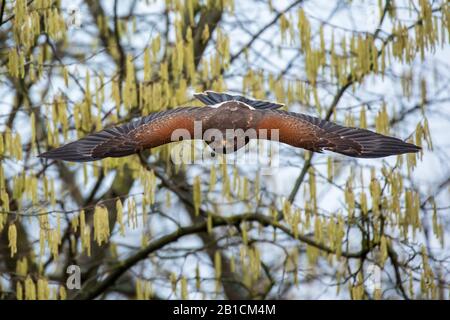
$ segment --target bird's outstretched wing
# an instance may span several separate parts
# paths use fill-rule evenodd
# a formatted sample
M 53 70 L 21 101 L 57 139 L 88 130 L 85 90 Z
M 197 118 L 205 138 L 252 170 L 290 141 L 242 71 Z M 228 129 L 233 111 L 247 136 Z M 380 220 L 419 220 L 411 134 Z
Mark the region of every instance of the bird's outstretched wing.
M 177 129 L 183 129 L 188 131 L 192 138 L 194 135 L 194 121 L 200 119 L 200 115 L 211 108 L 187 107 L 153 113 L 147 116 L 131 122 L 119 126 L 108 128 L 103 130 L 89 135 L 79 140 L 67 144 L 39 155 L 42 158 L 56 159 L 77 162 L 93 161 L 109 157 L 120 157 L 130 155 L 138 152 L 144 149 L 156 147 L 168 143 L 172 142 L 172 133 Z
M 363 129 L 350 127 L 346 127 L 321 119 L 303 114 L 296 113 L 277 110 L 267 110 L 257 125 L 257 131 L 260 132 L 260 129 L 267 129 L 268 135 L 268 139 L 273 140 L 277 138 L 270 135 L 270 129 L 279 129 L 278 136 L 279 141 L 294 146 L 317 152 L 321 152 L 327 150 L 353 157 L 362 158 L 376 158 L 407 153 L 419 152 L 421 148 L 413 144 L 407 143 L 397 138 L 387 136 Z

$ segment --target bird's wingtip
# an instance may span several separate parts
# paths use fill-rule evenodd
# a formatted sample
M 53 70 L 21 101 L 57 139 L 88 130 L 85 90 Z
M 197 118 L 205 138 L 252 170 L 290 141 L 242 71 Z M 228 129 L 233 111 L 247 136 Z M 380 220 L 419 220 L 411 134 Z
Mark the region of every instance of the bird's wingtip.
M 40 158 L 45 158 L 43 159 L 51 158 L 51 155 L 50 157 L 49 152 L 44 152 L 39 154 L 35 157 Z
M 77 148 L 77 144 L 80 141 L 76 141 L 78 142 L 68 144 L 39 154 L 37 157 L 43 159 L 47 159 L 67 161 L 76 162 L 85 162 L 94 160 L 98 160 L 91 155 L 92 154 L 82 152 Z

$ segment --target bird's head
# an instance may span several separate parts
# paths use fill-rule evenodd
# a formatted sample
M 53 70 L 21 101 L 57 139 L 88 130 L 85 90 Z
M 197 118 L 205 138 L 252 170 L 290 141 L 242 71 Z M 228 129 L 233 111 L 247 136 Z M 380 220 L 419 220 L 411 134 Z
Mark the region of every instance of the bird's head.
M 219 104 L 218 104 L 217 108 L 219 108 L 222 112 L 225 111 L 236 113 L 242 112 L 243 111 L 254 110 L 256 109 L 247 104 L 239 101 L 227 101 Z

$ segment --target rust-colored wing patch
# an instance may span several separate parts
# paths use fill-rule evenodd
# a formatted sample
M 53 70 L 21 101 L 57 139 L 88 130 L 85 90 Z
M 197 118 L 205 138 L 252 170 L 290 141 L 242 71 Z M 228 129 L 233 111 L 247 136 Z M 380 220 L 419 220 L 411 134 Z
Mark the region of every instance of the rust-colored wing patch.
M 206 108 L 190 107 L 172 109 L 167 111 L 157 112 L 128 123 L 118 126 L 106 129 L 89 135 L 83 138 L 39 155 L 39 157 L 69 161 L 80 162 L 90 161 L 102 159 L 108 157 L 121 157 L 136 153 L 144 149 L 156 147 L 171 142 L 172 134 L 176 129 L 184 129 L 193 137 L 194 120 L 201 120 L 201 115 Z
M 375 158 L 413 152 L 418 152 L 421 148 L 413 144 L 407 143 L 397 138 L 386 136 L 364 129 L 342 126 L 329 121 L 323 120 L 303 114 L 277 110 L 264 111 L 264 115 L 257 125 L 257 132 L 261 129 L 267 129 L 269 133 L 268 139 L 273 140 L 275 138 L 270 136 L 270 129 L 279 129 L 279 141 L 297 147 L 317 152 L 321 152 L 327 150 L 343 154 L 348 156 L 362 158 Z

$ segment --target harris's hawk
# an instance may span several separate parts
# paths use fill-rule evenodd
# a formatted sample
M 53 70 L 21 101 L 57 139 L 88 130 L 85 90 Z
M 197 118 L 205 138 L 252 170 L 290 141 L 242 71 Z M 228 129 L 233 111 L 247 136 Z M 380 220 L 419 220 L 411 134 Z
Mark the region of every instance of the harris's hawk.
M 182 107 L 154 113 L 123 125 L 108 128 L 39 155 L 38 157 L 78 162 L 92 161 L 110 157 L 121 157 L 137 153 L 142 150 L 155 147 L 179 140 L 174 138 L 174 132 L 178 130 L 188 134 L 188 139 L 203 139 L 215 152 L 224 153 L 233 152 L 242 147 L 252 139 L 260 139 L 277 140 L 295 147 L 317 152 L 326 150 L 358 158 L 376 158 L 407 153 L 417 152 L 422 148 L 396 138 L 379 134 L 365 129 L 341 126 L 335 123 L 304 114 L 278 110 L 283 104 L 249 99 L 242 96 L 207 91 L 193 95 L 207 106 L 203 107 Z M 200 132 L 196 131 L 196 125 L 200 126 Z M 230 139 L 229 131 L 235 132 Z

